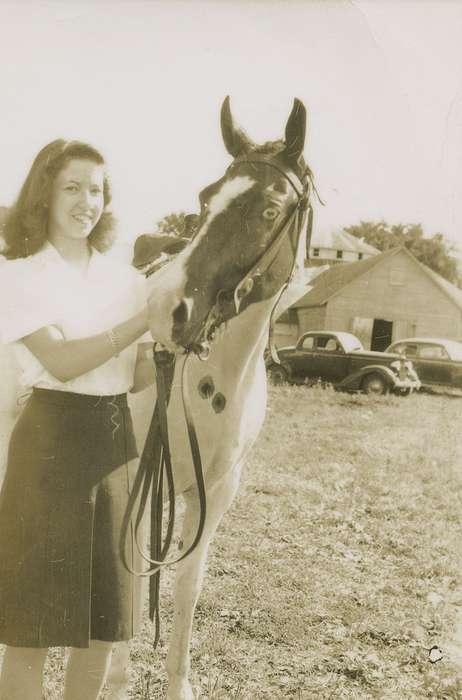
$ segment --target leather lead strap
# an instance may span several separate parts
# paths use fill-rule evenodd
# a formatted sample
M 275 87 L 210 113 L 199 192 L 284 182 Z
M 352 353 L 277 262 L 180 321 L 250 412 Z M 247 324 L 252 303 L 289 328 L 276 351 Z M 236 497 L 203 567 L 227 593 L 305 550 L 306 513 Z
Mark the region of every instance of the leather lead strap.
M 150 576 L 149 595 L 149 615 L 155 626 L 154 649 L 157 645 L 160 637 L 160 575 L 162 567 L 180 562 L 193 551 L 199 542 L 204 528 L 206 515 L 206 494 L 199 445 L 190 408 L 190 403 L 183 375 L 182 380 L 184 409 L 199 501 L 199 521 L 195 538 L 187 550 L 179 557 L 171 561 L 166 560 L 172 541 L 175 517 L 175 492 L 168 433 L 167 409 L 170 398 L 175 366 L 175 356 L 166 350 L 154 351 L 154 357 L 158 395 L 133 488 L 123 521 L 120 542 L 120 555 L 125 566 L 134 576 Z M 126 547 L 127 536 L 136 509 L 135 541 L 139 554 L 150 566 L 144 571 L 137 570 L 127 562 Z M 150 555 L 142 549 L 139 539 L 139 533 L 149 496 L 151 495 Z M 163 539 L 163 506 L 164 478 L 166 479 L 168 491 L 169 514 L 166 534 Z M 182 368 L 184 373 L 188 358 L 187 357 Z

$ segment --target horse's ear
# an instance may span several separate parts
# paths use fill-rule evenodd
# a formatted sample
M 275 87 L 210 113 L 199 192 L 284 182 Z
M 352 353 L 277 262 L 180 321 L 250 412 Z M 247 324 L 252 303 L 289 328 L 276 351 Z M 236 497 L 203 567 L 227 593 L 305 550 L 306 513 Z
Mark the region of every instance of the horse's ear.
M 255 147 L 255 145 L 249 138 L 244 131 L 235 125 L 231 112 L 229 96 L 227 96 L 224 101 L 221 110 L 221 127 L 223 139 L 227 150 L 233 157 L 237 157 L 241 153 L 247 151 L 253 147 Z
M 284 154 L 290 161 L 297 161 L 303 153 L 305 142 L 307 114 L 306 109 L 301 101 L 295 98 L 292 110 L 287 122 L 285 133 L 286 148 Z

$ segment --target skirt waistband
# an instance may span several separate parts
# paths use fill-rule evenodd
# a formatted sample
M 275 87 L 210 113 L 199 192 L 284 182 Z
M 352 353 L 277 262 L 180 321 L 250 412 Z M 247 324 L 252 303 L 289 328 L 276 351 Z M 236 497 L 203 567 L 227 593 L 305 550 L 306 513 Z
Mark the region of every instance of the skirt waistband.
M 60 406 L 96 410 L 106 410 L 113 407 L 128 408 L 127 394 L 109 395 L 90 395 L 56 390 L 37 388 L 33 388 L 32 396 L 40 401 Z

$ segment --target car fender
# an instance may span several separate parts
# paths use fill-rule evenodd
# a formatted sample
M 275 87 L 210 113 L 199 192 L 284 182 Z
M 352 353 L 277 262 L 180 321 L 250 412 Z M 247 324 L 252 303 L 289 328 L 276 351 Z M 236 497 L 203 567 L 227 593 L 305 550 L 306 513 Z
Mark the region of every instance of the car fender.
M 361 387 L 362 381 L 367 374 L 380 374 L 386 381 L 389 387 L 394 387 L 396 383 L 396 375 L 391 369 L 383 365 L 370 365 L 363 367 L 349 375 L 336 386 L 339 388 L 360 389 Z

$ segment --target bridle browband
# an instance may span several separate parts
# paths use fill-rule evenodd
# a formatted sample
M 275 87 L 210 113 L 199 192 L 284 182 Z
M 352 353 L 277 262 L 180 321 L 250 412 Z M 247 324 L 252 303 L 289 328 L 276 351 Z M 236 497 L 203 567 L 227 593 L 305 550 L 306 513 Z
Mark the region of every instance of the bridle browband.
M 281 173 L 292 187 L 298 198 L 293 209 L 281 223 L 271 242 L 233 290 L 219 290 L 215 302 L 194 342 L 185 350 L 188 354 L 183 364 L 181 382 L 182 398 L 199 502 L 199 521 L 196 534 L 187 550 L 173 560 L 166 560 L 172 541 L 175 517 L 175 489 L 169 443 L 167 412 L 175 366 L 175 356 L 164 349 L 153 349 L 158 396 L 148 431 L 139 466 L 123 522 L 120 540 L 120 555 L 125 566 L 134 576 L 150 577 L 150 592 L 149 611 L 151 620 L 155 620 L 155 632 L 154 647 L 156 647 L 160 636 L 160 613 L 159 606 L 160 572 L 163 567 L 180 562 L 192 552 L 199 542 L 203 532 L 206 516 L 206 493 L 199 445 L 190 406 L 185 370 L 189 357 L 193 353 L 204 361 L 208 355 L 210 342 L 216 329 L 224 322 L 240 314 L 242 300 L 253 290 L 255 279 L 264 275 L 276 258 L 286 236 L 295 231 L 295 241 L 292 247 L 294 257 L 289 276 L 285 282 L 271 311 L 269 339 L 272 358 L 279 362 L 276 350 L 272 342 L 272 330 L 274 313 L 281 297 L 293 277 L 300 237 L 308 213 L 308 235 L 311 236 L 312 210 L 309 202 L 310 186 L 316 191 L 308 168 L 302 180 L 281 163 L 275 163 L 271 156 L 256 153 L 237 157 L 228 170 L 241 163 L 266 164 Z M 134 531 L 137 550 L 149 567 L 144 571 L 139 571 L 127 561 L 126 542 L 137 503 Z M 139 541 L 139 533 L 149 496 L 151 496 L 151 554 L 144 552 Z M 162 528 L 164 477 L 167 483 L 169 510 L 167 530 L 163 540 Z

